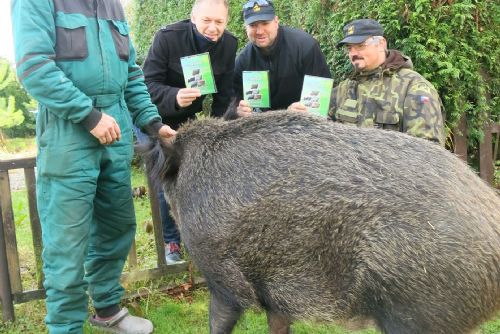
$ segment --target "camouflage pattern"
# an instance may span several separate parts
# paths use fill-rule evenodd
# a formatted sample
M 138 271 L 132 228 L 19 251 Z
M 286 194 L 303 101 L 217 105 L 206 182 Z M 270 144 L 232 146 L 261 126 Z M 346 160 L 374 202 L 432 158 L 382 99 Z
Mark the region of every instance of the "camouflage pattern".
M 350 79 L 345 80 L 333 89 L 328 116 L 331 120 L 349 124 L 355 124 L 361 127 L 373 127 L 398 131 L 437 142 L 444 146 L 444 137 L 443 118 L 441 110 L 441 101 L 437 92 L 430 82 L 414 71 L 408 68 L 391 69 L 380 67 L 370 72 L 358 72 Z

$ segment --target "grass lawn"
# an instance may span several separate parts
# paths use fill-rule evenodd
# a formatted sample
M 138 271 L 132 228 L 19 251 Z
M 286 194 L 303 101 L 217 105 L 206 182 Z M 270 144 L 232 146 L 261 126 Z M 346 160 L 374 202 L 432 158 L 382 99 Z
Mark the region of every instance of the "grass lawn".
M 137 302 L 130 302 L 126 305 L 131 313 L 144 316 L 151 320 L 156 328 L 154 333 L 163 334 L 199 334 L 208 333 L 208 292 L 204 289 L 199 289 L 191 295 L 178 299 L 158 292 L 154 292 L 144 299 Z M 17 319 L 15 324 L 0 325 L 0 333 L 17 334 L 34 333 L 32 334 L 45 333 L 43 318 L 45 312 L 45 307 L 42 300 L 16 306 Z M 292 325 L 294 334 L 378 334 L 377 330 L 369 329 L 357 331 L 348 331 L 339 326 L 323 324 L 314 324 L 306 322 L 297 322 Z M 234 334 L 258 334 L 267 333 L 267 326 L 265 314 L 257 310 L 249 310 L 241 317 Z M 496 320 L 483 325 L 479 333 L 486 334 L 500 334 L 500 317 Z M 84 329 L 85 334 L 101 334 L 101 331 L 93 329 L 87 324 Z
M 159 305 L 150 311 L 149 317 L 155 325 L 155 332 L 160 333 L 176 333 L 191 334 L 208 333 L 208 292 L 202 289 L 195 292 L 190 303 L 186 301 L 191 299 L 191 297 L 176 301 L 163 296 L 155 296 L 152 298 L 158 300 L 152 304 Z M 239 334 L 259 334 L 267 332 L 267 321 L 264 313 L 257 310 L 249 310 L 241 318 L 234 333 Z M 293 334 L 300 334 L 314 333 L 323 334 L 329 333 L 334 334 L 348 333 L 371 334 L 378 333 L 373 330 L 367 330 L 354 332 L 350 332 L 333 325 L 316 325 L 304 322 L 293 324 Z
M 187 273 L 171 277 L 166 277 L 160 281 L 135 283 L 126 287 L 130 293 L 149 291 L 149 295 L 139 300 L 127 301 L 126 305 L 132 313 L 144 316 L 152 320 L 155 326 L 155 333 L 168 334 L 208 333 L 208 292 L 202 288 L 193 293 L 175 298 L 158 291 L 158 287 L 168 284 L 184 282 L 187 278 Z M 21 266 L 21 272 L 24 290 L 36 289 L 36 274 L 26 194 L 23 189 L 12 193 L 18 247 Z M 147 232 L 145 227 L 151 220 L 149 200 L 147 197 L 134 199 L 137 221 L 137 232 L 136 239 L 139 269 L 152 268 L 156 266 L 156 257 L 153 234 Z M 45 306 L 43 301 L 34 301 L 15 306 L 16 322 L 12 323 L 0 323 L 0 333 L 14 334 L 37 333 L 47 333 L 44 324 Z M 250 310 L 243 315 L 238 324 L 235 333 L 261 334 L 267 332 L 267 325 L 265 315 L 257 310 Z M 313 324 L 305 322 L 298 322 L 293 325 L 293 334 L 300 334 L 312 333 L 323 334 L 329 333 L 336 334 L 345 333 L 372 334 L 379 333 L 375 330 L 349 331 L 337 326 L 322 324 Z M 500 314 L 496 319 L 482 326 L 480 333 L 485 334 L 500 334 Z M 148 184 L 141 169 L 134 168 L 132 175 L 132 185 L 135 187 Z M 93 330 L 87 324 L 83 332 L 100 334 L 100 331 Z

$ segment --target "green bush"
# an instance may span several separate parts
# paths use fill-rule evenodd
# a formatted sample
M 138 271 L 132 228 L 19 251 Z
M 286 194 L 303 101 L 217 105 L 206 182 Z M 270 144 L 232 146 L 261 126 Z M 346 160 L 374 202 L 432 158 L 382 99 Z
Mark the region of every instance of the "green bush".
M 7 137 L 24 137 L 33 136 L 35 132 L 35 115 L 32 111 L 36 108 L 36 103 L 25 91 L 16 77 L 13 65 L 6 59 L 0 57 L 0 142 Z
M 499 72 L 500 48 L 498 34 L 500 30 L 500 2 L 493 0 L 376 0 L 357 1 L 339 0 L 274 0 L 275 6 L 282 24 L 303 28 L 317 39 L 329 63 L 335 82 L 340 82 L 349 74 L 351 67 L 346 55 L 335 47 L 342 35 L 342 27 L 352 19 L 369 17 L 379 20 L 385 29 L 389 47 L 399 49 L 412 58 L 416 70 L 433 83 L 438 90 L 445 106 L 448 126 L 453 128 L 463 114 L 467 117 L 469 144 L 474 147 L 483 135 L 482 128 L 486 121 L 500 122 Z M 131 10 L 133 31 L 139 58 L 144 60 L 155 32 L 162 26 L 188 17 L 193 0 L 134 0 Z M 230 8 L 230 20 L 228 29 L 238 37 L 240 49 L 247 43 L 241 12 L 242 1 L 229 0 Z

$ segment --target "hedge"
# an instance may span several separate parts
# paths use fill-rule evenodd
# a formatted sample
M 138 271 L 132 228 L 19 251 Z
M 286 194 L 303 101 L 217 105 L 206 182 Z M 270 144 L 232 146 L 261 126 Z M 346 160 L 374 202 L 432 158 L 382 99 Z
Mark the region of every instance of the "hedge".
M 276 10 L 282 24 L 299 27 L 313 35 L 319 43 L 326 57 L 336 83 L 344 79 L 352 69 L 344 52 L 334 47 L 342 35 L 342 27 L 349 21 L 359 18 L 375 18 L 384 26 L 389 48 L 398 49 L 412 58 L 416 70 L 433 83 L 439 92 L 446 110 L 447 125 L 453 129 L 462 115 L 466 115 L 468 127 L 469 143 L 472 147 L 483 137 L 482 128 L 486 121 L 500 122 L 499 71 L 500 49 L 498 33 L 500 29 L 500 2 L 496 0 L 377 0 L 354 1 L 350 0 L 274 0 Z M 162 26 L 189 17 L 193 0 L 135 0 L 128 9 L 139 61 L 145 58 L 155 32 Z M 229 0 L 230 12 L 229 30 L 238 37 L 240 49 L 247 41 L 241 14 L 242 1 Z

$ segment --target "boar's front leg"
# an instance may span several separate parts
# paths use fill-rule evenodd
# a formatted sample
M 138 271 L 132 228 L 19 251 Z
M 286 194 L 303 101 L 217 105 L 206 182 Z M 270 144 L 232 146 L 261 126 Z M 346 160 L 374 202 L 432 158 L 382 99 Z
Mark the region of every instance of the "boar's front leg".
M 231 333 L 233 329 L 241 315 L 243 311 L 241 307 L 234 304 L 215 294 L 211 293 L 209 309 L 210 334 L 227 334 Z
M 282 315 L 268 311 L 267 312 L 267 318 L 269 329 L 269 333 L 272 334 L 290 334 L 290 327 L 291 321 L 286 317 Z

